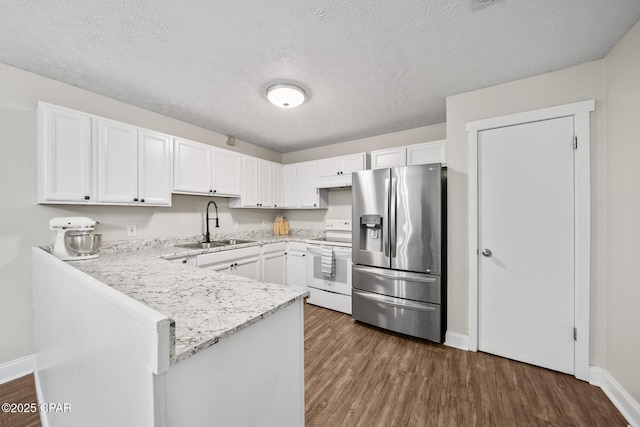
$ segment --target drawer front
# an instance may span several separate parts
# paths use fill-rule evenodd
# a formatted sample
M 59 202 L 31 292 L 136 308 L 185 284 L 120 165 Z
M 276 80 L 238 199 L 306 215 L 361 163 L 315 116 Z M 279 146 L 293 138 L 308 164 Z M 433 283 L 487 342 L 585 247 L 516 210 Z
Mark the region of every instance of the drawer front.
M 352 316 L 356 320 L 385 329 L 441 343 L 444 341 L 444 335 L 442 313 L 440 305 L 400 299 L 354 289 L 352 296 Z
M 440 276 L 431 275 L 420 273 L 403 272 L 393 270 L 353 265 L 352 283 L 354 288 L 388 296 L 437 304 L 442 303 L 441 280 Z

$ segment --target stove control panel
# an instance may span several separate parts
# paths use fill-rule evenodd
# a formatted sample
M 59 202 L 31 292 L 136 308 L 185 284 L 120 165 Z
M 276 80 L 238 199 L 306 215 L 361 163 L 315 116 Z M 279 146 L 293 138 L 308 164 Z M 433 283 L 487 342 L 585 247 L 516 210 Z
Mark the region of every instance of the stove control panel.
M 330 219 L 326 221 L 325 228 L 328 232 L 330 230 L 341 231 L 352 231 L 352 223 L 351 219 Z

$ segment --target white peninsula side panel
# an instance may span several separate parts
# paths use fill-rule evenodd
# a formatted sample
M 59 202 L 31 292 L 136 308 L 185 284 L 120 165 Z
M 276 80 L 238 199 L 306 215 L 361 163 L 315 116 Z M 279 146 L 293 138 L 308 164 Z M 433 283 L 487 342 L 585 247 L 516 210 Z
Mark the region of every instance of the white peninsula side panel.
M 273 314 L 183 361 L 173 366 L 164 376 L 167 404 L 167 426 L 216 427 L 258 426 L 304 427 L 304 367 L 303 344 L 303 300 L 300 299 Z
M 35 368 L 38 402 L 69 404 L 69 412 L 41 412 L 43 425 L 48 427 L 121 426 L 156 426 L 156 398 L 154 387 L 154 375 L 169 368 L 169 319 L 144 305 L 131 299 L 38 248 L 33 248 L 34 280 Z

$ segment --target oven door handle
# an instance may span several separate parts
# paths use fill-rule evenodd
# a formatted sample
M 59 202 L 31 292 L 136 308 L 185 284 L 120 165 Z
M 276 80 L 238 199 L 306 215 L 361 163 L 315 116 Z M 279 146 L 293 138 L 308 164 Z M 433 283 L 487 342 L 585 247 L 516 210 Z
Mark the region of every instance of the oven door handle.
M 355 267 L 354 270 L 361 273 L 369 275 L 374 276 L 382 277 L 395 280 L 399 280 L 413 282 L 428 283 L 432 283 L 436 282 L 436 278 L 430 277 L 409 277 L 383 273 L 378 270 L 372 270 L 360 267 Z
M 359 291 L 360 290 L 353 289 L 353 293 L 364 299 L 379 303 L 401 308 L 405 308 L 414 310 L 425 311 L 435 311 L 436 307 L 425 305 L 422 303 L 413 302 L 408 300 L 400 300 L 400 299 L 382 295 Z

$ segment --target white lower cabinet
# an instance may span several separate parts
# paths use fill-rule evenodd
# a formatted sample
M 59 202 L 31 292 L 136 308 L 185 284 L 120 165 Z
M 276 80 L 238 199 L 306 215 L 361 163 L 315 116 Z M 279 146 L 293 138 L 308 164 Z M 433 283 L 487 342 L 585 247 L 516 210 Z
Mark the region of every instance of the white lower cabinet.
M 204 268 L 209 269 L 222 273 L 230 274 L 276 284 L 302 287 L 306 287 L 306 244 L 298 242 L 279 242 L 265 244 L 261 246 L 254 246 L 243 248 L 226 250 L 200 255 L 193 257 L 181 258 L 173 261 Z
M 306 250 L 307 246 L 305 243 L 295 242 L 287 242 L 286 263 L 286 284 L 289 286 L 306 287 L 306 272 L 307 268 L 306 257 Z
M 251 246 L 253 247 L 242 248 L 198 255 L 196 263 L 199 268 L 205 268 L 220 272 L 225 272 L 231 274 L 256 280 L 260 280 L 260 275 L 261 271 L 260 266 L 260 246 Z
M 262 280 L 269 283 L 273 283 L 282 285 L 286 285 L 286 249 L 287 245 L 284 241 L 277 243 L 266 244 L 262 246 Z

